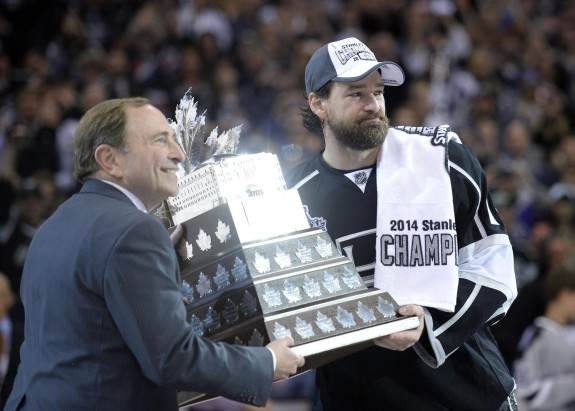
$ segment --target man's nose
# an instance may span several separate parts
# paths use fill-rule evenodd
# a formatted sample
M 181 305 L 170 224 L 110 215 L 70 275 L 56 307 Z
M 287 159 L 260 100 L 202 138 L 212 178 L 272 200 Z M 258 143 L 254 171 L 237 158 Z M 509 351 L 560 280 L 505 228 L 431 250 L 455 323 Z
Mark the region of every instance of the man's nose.
M 366 97 L 367 101 L 366 99 L 364 110 L 371 112 L 377 112 L 383 107 L 380 103 L 380 99 L 376 96 L 372 94 L 370 94 Z
M 186 155 L 183 149 L 180 144 L 176 141 L 174 140 L 170 140 L 171 147 L 170 154 L 172 159 L 177 160 L 180 162 L 184 161 L 186 157 Z

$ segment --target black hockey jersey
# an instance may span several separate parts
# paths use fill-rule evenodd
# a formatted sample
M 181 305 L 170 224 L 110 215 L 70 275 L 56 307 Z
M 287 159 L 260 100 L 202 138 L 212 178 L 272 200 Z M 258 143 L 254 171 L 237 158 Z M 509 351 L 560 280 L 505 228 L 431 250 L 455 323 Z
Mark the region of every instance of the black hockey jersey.
M 502 222 L 491 200 L 483 171 L 474 153 L 462 144 L 451 140 L 446 151 L 453 196 L 459 254 L 459 280 L 455 312 L 451 313 L 425 307 L 425 329 L 421 339 L 413 348 L 400 353 L 374 346 L 317 369 L 317 381 L 325 410 L 479 410 L 497 410 L 514 387 L 514 383 L 488 327 L 498 321 L 506 312 L 516 295 L 512 250 Z M 375 166 L 358 170 L 336 170 L 327 165 L 320 155 L 285 174 L 288 186 L 298 190 L 310 224 L 327 230 L 339 250 L 353 262 L 368 285 L 372 285 L 375 262 L 377 195 Z M 436 128 L 391 128 L 390 133 L 417 133 L 431 140 Z

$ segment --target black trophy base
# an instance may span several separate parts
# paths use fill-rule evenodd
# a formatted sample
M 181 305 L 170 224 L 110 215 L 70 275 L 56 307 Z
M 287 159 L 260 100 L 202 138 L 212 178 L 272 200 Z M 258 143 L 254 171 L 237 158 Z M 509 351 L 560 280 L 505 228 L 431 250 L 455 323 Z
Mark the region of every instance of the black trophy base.
M 405 317 L 396 317 L 384 323 L 365 327 L 363 328 L 314 341 L 306 343 L 301 343 L 293 347 L 293 350 L 305 357 L 305 365 L 299 369 L 297 375 L 301 373 L 321 366 L 354 353 L 372 346 L 374 339 L 397 332 L 415 328 L 419 326 L 419 319 L 415 316 L 409 316 Z M 217 398 L 217 396 L 196 392 L 178 392 L 178 402 L 180 407 L 207 401 Z

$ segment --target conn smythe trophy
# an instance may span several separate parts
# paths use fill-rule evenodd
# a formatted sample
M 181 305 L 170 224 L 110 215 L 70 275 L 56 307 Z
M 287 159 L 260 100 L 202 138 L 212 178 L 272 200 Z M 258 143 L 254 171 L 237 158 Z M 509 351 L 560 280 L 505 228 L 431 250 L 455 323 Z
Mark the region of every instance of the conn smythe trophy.
M 353 351 L 370 345 L 372 339 L 398 331 L 416 327 L 419 323 L 416 317 L 396 317 L 397 304 L 388 293 L 366 287 L 354 266 L 336 247 L 327 233 L 320 229 L 309 227 L 297 190 L 287 190 L 277 157 L 268 153 L 235 156 L 239 139 L 239 126 L 218 136 L 216 128 L 205 141 L 202 134 L 205 116 L 197 116 L 197 106 L 189 89 L 176 109 L 176 120 L 171 123 L 187 156 L 179 177 L 179 195 L 167 200 L 158 213 L 173 225 L 182 224 L 186 232 L 179 251 L 183 296 L 187 298 L 188 320 L 196 335 L 234 344 L 263 346 L 273 340 L 289 335 L 295 340 L 294 349 L 306 357 L 306 369 L 314 368 Z M 197 393 L 180 393 L 179 404 L 184 405 L 206 398 Z

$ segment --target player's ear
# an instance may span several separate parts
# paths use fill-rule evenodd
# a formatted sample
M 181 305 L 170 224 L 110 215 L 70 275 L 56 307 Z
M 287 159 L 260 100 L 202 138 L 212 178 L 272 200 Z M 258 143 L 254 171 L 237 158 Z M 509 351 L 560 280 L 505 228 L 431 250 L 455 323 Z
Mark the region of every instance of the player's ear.
M 309 94 L 308 98 L 308 102 L 311 110 L 321 119 L 325 119 L 325 106 L 326 102 L 325 99 L 319 97 L 316 93 L 313 92 Z

